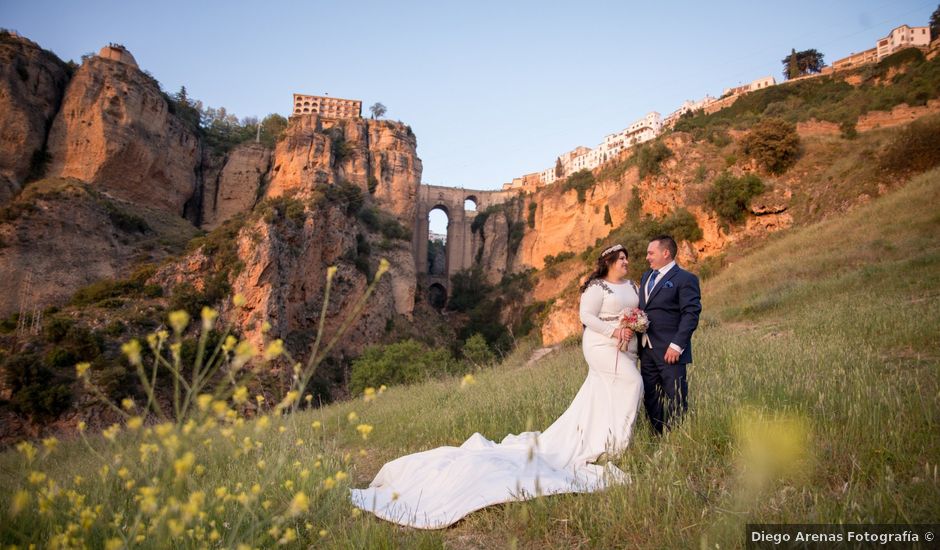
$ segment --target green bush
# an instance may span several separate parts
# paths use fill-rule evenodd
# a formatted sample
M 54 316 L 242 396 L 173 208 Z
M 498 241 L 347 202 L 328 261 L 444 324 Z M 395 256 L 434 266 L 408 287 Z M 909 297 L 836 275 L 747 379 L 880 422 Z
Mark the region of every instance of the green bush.
M 18 353 L 5 358 L 2 364 L 5 385 L 11 390 L 12 396 L 10 401 L 11 407 L 14 411 L 34 417 L 56 417 L 71 404 L 72 394 L 67 380 L 59 376 L 44 366 L 38 355 L 31 353 Z
M 555 255 L 546 255 L 543 260 L 546 268 L 552 267 L 575 256 L 575 253 L 570 251 L 565 251 Z
M 926 171 L 940 164 L 940 116 L 932 116 L 912 123 L 899 133 L 879 158 L 879 164 L 882 170 L 896 174 L 911 174 Z
M 458 366 L 446 349 L 440 348 L 432 349 L 412 339 L 383 346 L 373 346 L 366 349 L 361 356 L 352 362 L 349 390 L 353 395 L 361 394 L 366 387 L 378 387 L 382 385 L 394 385 L 416 383 L 434 377 L 454 373 Z
M 585 202 L 586 198 L 586 192 L 594 186 L 596 182 L 592 173 L 588 170 L 580 170 L 567 178 L 563 186 L 563 191 L 576 190 L 579 204 Z
M 673 155 L 673 152 L 661 140 L 657 140 L 651 144 L 643 144 L 638 147 L 636 153 L 636 160 L 639 170 L 639 177 L 642 181 L 647 175 L 657 175 L 661 173 L 661 163 Z
M 737 179 L 725 171 L 715 180 L 706 200 L 708 206 L 714 210 L 719 217 L 725 224 L 742 222 L 746 216 L 750 200 L 764 191 L 765 187 L 760 178 L 754 174 L 747 174 Z
M 769 118 L 759 121 L 741 141 L 741 150 L 744 155 L 757 161 L 760 165 L 773 174 L 781 174 L 796 162 L 800 152 L 800 142 L 795 125 L 779 118 Z
M 138 233 L 145 234 L 151 232 L 149 224 L 142 218 L 124 211 L 108 200 L 102 198 L 102 203 L 113 226 L 118 229 L 127 233 Z
M 358 217 L 370 230 L 379 232 L 388 239 L 397 240 L 410 240 L 411 236 L 407 229 L 399 223 L 398 219 L 391 215 L 382 211 L 375 207 L 363 207 L 358 213 Z
M 465 341 L 462 350 L 463 357 L 470 363 L 477 368 L 489 366 L 495 362 L 496 356 L 490 348 L 486 341 L 485 337 L 479 333 L 475 333 Z
M 537 203 L 533 201 L 528 204 L 528 211 L 527 222 L 530 229 L 534 229 L 535 227 L 536 216 L 537 208 Z
M 66 317 L 55 316 L 50 318 L 44 323 L 43 330 L 43 336 L 46 341 L 53 343 L 61 342 L 74 324 L 73 320 Z
M 321 196 L 316 202 L 324 201 L 341 206 L 346 214 L 350 216 L 358 214 L 364 203 L 364 199 L 362 191 L 359 187 L 345 180 L 341 180 L 333 184 L 318 184 L 316 189 Z

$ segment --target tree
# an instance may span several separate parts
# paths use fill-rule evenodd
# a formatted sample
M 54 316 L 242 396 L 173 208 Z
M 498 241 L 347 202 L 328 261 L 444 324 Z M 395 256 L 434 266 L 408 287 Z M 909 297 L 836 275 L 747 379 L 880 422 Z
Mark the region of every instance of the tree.
M 741 141 L 741 150 L 744 155 L 755 160 L 768 171 L 774 174 L 780 174 L 786 171 L 797 159 L 800 153 L 800 143 L 799 136 L 794 125 L 782 119 L 769 117 L 754 125 L 750 132 Z
M 564 168 L 561 161 L 560 157 L 556 158 L 556 162 L 554 170 L 555 176 L 556 178 L 560 178 L 564 177 Z
M 929 23 L 930 30 L 931 36 L 931 40 L 935 40 L 940 37 L 940 5 L 938 5 L 937 9 L 933 12 L 930 18 Z
M 612 220 L 609 208 L 609 205 L 605 205 L 604 216 L 604 221 L 605 225 L 611 225 L 612 227 Z
M 793 49 L 790 54 L 781 61 L 784 66 L 783 74 L 788 79 L 790 79 L 809 74 L 821 72 L 824 66 L 824 54 L 814 49 L 810 49 L 798 52 Z M 795 66 L 796 70 L 794 74 L 794 55 L 795 57 Z
M 387 109 L 381 102 L 377 102 L 370 107 L 370 111 L 372 115 L 372 119 L 376 119 L 384 116 L 387 111 Z
M 784 73 L 785 78 L 789 80 L 790 79 L 797 78 L 799 75 L 799 71 L 798 60 L 797 55 L 795 49 L 791 49 L 791 54 Z

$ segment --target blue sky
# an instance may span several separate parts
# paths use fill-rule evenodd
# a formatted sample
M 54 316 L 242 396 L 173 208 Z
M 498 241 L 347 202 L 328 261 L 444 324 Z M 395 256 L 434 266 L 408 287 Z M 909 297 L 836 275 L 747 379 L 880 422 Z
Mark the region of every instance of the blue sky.
M 378 100 L 388 107 L 387 117 L 411 124 L 416 134 L 426 183 L 492 190 L 510 178 L 552 166 L 556 156 L 579 145 L 596 146 L 606 134 L 621 129 L 653 109 L 665 115 L 686 99 L 695 99 L 770 74 L 780 79 L 781 59 L 792 49 L 818 48 L 829 61 L 873 46 L 877 39 L 899 24 L 926 25 L 937 1 L 642 2 L 470 2 L 350 1 L 264 2 L 179 2 L 0 0 L 0 26 L 20 32 L 68 61 L 110 42 L 123 43 L 170 93 L 185 85 L 190 95 L 214 107 L 222 106 L 241 117 L 290 112 L 292 92 L 362 99 L 365 108 Z

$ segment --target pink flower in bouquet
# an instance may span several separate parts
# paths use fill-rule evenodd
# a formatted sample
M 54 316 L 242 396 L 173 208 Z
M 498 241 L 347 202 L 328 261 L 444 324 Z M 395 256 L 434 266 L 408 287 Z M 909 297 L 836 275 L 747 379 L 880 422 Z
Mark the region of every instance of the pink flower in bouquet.
M 644 311 L 638 308 L 627 308 L 620 313 L 620 328 L 629 328 L 635 333 L 643 333 L 649 328 L 649 320 Z M 621 340 L 618 344 L 618 348 L 622 351 L 626 352 L 629 345 L 629 340 Z

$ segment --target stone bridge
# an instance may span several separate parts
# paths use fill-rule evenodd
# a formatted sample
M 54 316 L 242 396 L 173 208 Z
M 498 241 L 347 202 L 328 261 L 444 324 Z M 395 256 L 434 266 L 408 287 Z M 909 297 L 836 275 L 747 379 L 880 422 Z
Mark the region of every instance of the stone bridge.
M 512 191 L 486 191 L 421 184 L 418 191 L 414 236 L 412 244 L 417 273 L 424 292 L 430 293 L 432 303 L 442 304 L 450 294 L 450 277 L 455 273 L 471 267 L 475 252 L 479 244 L 471 229 L 471 225 L 477 213 L 490 206 L 504 202 L 518 192 Z M 429 274 L 428 265 L 429 213 L 436 209 L 442 210 L 449 219 L 446 232 L 445 263 L 443 274 Z M 465 210 L 465 203 L 468 199 L 476 205 L 476 210 Z

